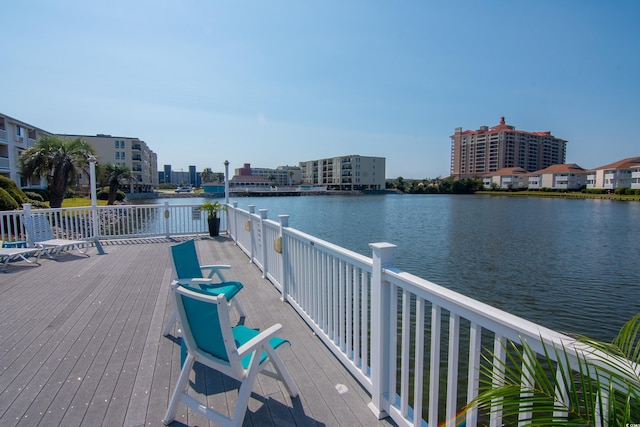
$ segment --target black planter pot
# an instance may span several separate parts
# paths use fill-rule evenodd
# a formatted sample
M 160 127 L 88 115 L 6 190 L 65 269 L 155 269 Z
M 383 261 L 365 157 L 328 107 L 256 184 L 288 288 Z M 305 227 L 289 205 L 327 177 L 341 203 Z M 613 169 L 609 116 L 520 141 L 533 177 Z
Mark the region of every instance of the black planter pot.
M 217 218 L 208 218 L 208 227 L 210 236 L 218 236 L 219 234 L 220 222 L 220 218 L 215 217 Z

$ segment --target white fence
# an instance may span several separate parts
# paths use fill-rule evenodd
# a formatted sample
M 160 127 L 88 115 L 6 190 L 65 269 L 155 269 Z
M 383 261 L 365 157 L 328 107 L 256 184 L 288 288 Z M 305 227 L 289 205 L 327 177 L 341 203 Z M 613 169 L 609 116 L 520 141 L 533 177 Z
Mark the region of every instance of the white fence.
M 24 210 L 16 211 L 0 211 L 0 238 L 3 242 L 22 241 L 28 241 L 21 218 L 25 215 L 46 215 L 57 237 L 64 238 L 81 239 L 91 241 L 113 239 L 152 237 L 167 237 L 179 235 L 194 235 L 208 233 L 208 227 L 205 213 L 200 212 L 199 205 L 177 205 L 165 203 L 153 205 L 127 205 L 99 206 L 95 210 L 90 207 L 48 209 L 32 209 L 29 204 L 24 205 Z M 223 214 L 221 228 L 226 229 L 226 221 Z

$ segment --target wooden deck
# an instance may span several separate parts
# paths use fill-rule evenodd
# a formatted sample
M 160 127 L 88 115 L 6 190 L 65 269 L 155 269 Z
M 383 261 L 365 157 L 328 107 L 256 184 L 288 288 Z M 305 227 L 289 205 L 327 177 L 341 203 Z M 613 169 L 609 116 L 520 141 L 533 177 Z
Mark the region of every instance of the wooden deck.
M 88 250 L 89 258 L 73 252 L 62 254 L 58 261 L 41 258 L 39 267 L 22 261 L 8 264 L 7 273 L 0 273 L 0 425 L 49 426 L 160 426 L 180 369 L 180 347 L 177 337 L 161 337 L 161 331 L 171 312 L 168 292 L 171 274 L 169 246 L 182 239 L 170 240 L 159 238 L 108 242 L 104 246 L 106 255 L 99 255 L 94 247 Z M 247 313 L 246 325 L 262 329 L 276 323 L 284 324 L 283 335 L 291 341 L 291 348 L 281 349 L 281 354 L 300 390 L 300 397 L 291 400 L 281 384 L 261 375 L 254 387 L 244 426 L 392 426 L 389 420 L 378 421 L 366 405 L 371 399 L 361 386 L 338 362 L 289 305 L 280 301 L 278 293 L 232 242 L 223 237 L 196 239 L 202 264 L 230 264 L 233 268 L 226 278 L 242 281 L 246 288 L 238 295 Z M 238 387 L 235 381 L 197 363 L 191 378 L 191 391 L 218 411 L 233 410 Z M 205 426 L 209 423 L 181 406 L 173 425 Z

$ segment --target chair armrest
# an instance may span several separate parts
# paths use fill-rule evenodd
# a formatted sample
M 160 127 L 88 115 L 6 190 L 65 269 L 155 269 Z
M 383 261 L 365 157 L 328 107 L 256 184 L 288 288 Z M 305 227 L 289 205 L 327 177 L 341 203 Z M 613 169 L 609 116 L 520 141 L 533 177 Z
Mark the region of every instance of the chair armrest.
M 277 323 L 261 332 L 253 338 L 237 349 L 238 355 L 241 360 L 244 357 L 254 351 L 265 343 L 269 346 L 269 340 L 275 336 L 282 328 L 282 324 Z
M 207 270 L 211 270 L 207 276 L 209 278 L 213 278 L 216 274 L 222 282 L 226 281 L 221 271 L 224 270 L 230 270 L 232 266 L 228 265 L 200 265 L 200 269 L 204 271 Z
M 179 279 L 174 281 L 174 283 L 181 285 L 193 286 L 195 285 L 196 286 L 202 284 L 208 284 L 212 283 L 212 279 L 210 278 L 182 278 L 184 279 Z

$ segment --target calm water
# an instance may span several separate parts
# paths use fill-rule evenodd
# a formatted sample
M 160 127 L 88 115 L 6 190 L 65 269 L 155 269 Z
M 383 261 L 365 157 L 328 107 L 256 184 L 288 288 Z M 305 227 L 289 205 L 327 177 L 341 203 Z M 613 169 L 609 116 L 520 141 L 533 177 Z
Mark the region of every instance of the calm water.
M 640 203 L 602 200 L 580 200 L 479 196 L 423 195 L 387 195 L 383 196 L 327 196 L 248 198 L 233 199 L 245 211 L 251 203 L 258 209 L 268 209 L 268 218 L 278 220 L 277 214 L 290 214 L 290 226 L 370 257 L 369 243 L 386 241 L 397 245 L 395 265 L 399 268 L 504 310 L 553 329 L 584 334 L 594 338 L 610 340 L 624 322 L 640 311 Z M 199 203 L 201 199 L 173 199 L 182 203 Z

